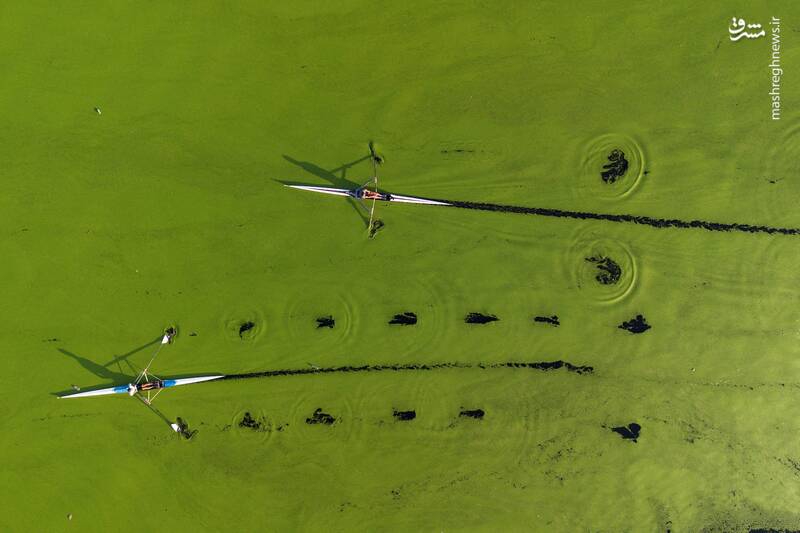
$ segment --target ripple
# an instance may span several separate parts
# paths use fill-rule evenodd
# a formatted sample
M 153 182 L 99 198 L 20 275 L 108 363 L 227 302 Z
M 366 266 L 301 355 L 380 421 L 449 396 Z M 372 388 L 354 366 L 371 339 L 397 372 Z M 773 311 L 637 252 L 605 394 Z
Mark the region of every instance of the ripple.
M 263 314 L 260 310 L 248 309 L 249 310 L 235 311 L 230 313 L 222 319 L 222 326 L 225 338 L 231 342 L 240 343 L 244 342 L 249 343 L 255 343 L 262 337 L 266 328 L 266 324 Z
M 302 346 L 325 351 L 333 347 L 337 347 L 337 351 L 344 350 L 348 342 L 352 343 L 353 333 L 358 325 L 358 317 L 354 311 L 355 305 L 352 299 L 352 293 L 328 287 L 325 291 L 313 292 L 305 291 L 290 298 L 285 309 L 281 314 L 282 330 L 288 333 L 290 343 L 295 346 Z M 317 318 L 332 316 L 335 323 L 333 328 L 318 326 Z
M 286 436 L 301 445 L 316 441 L 333 439 L 344 442 L 358 442 L 364 427 L 361 418 L 355 416 L 352 402 L 349 395 L 344 395 L 321 392 L 326 389 L 322 385 L 315 394 L 300 394 L 293 404 L 288 418 L 289 426 Z M 323 412 L 329 414 L 335 418 L 335 422 L 331 425 L 321 424 L 309 424 L 305 421 L 312 416 L 317 408 Z
M 611 238 L 598 236 L 592 232 L 579 234 L 573 241 L 565 256 L 565 271 L 571 272 L 571 280 L 580 292 L 596 302 L 607 304 L 619 302 L 630 295 L 637 283 L 638 271 L 636 260 L 627 246 Z
M 608 133 L 591 139 L 582 146 L 578 182 L 572 187 L 575 194 L 580 197 L 599 198 L 606 200 L 616 200 L 629 197 L 638 187 L 644 174 L 645 158 L 642 148 L 633 138 L 622 134 Z
M 388 322 L 392 315 L 388 314 L 385 318 L 386 329 L 385 338 L 391 345 L 391 355 L 402 360 L 419 353 L 421 346 L 427 350 L 435 352 L 438 347 L 443 346 L 449 335 L 455 334 L 457 322 L 454 314 L 452 298 L 448 298 L 448 294 L 456 294 L 448 289 L 449 281 L 439 276 L 420 275 L 404 283 L 405 293 L 422 296 L 407 301 L 399 300 L 395 312 L 415 312 L 419 321 L 413 326 L 405 326 L 389 325 Z

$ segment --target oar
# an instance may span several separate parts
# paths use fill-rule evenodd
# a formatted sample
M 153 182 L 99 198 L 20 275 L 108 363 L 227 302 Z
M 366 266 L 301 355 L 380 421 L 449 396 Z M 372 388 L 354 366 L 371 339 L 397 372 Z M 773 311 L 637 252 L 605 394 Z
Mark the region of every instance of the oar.
M 378 193 L 378 175 L 377 166 L 379 158 L 375 152 L 373 142 L 369 141 L 369 147 L 373 168 L 373 176 L 375 192 Z M 373 223 L 376 198 L 373 197 L 372 205 L 370 211 L 370 215 L 368 227 L 368 234 L 369 238 L 373 238 L 375 234 L 373 231 Z

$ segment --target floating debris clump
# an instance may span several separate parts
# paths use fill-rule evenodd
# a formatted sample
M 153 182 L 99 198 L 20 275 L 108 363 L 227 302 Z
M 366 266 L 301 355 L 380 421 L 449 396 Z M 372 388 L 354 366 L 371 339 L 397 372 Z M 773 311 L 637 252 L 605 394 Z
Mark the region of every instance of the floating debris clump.
M 247 332 L 252 332 L 255 327 L 255 323 L 251 321 L 247 321 L 242 323 L 239 328 L 238 333 L 241 339 L 249 338 L 253 334 Z
M 460 417 L 464 417 L 476 419 L 481 420 L 484 418 L 485 412 L 481 409 L 464 410 L 463 407 L 459 415 Z
M 416 412 L 413 410 L 405 411 L 401 411 L 393 410 L 393 417 L 399 421 L 408 421 L 412 420 L 416 418 Z
M 335 319 L 330 315 L 326 317 L 318 317 L 316 320 L 318 329 L 327 327 L 332 329 L 335 325 Z
M 417 315 L 413 312 L 403 312 L 405 313 L 395 314 L 394 316 L 389 322 L 390 325 L 415 325 L 417 322 Z
M 639 313 L 636 317 L 628 321 L 623 322 L 622 324 L 618 326 L 619 329 L 623 329 L 635 334 L 639 334 L 644 332 L 652 328 L 646 321 L 644 317 Z
M 336 422 L 336 418 L 329 414 L 322 411 L 321 408 L 317 408 L 314 412 L 310 418 L 306 418 L 306 424 L 318 424 L 331 425 Z
M 619 149 L 613 149 L 607 158 L 609 162 L 603 166 L 603 172 L 601 172 L 601 177 L 604 182 L 608 184 L 612 184 L 625 175 L 629 167 L 629 163 L 627 160 L 623 151 Z
M 599 271 L 595 278 L 597 282 L 603 285 L 610 285 L 618 283 L 622 274 L 622 270 L 618 263 L 610 258 L 602 256 L 585 258 L 586 261 L 594 263 Z
M 473 324 L 484 324 L 500 320 L 496 315 L 488 315 L 480 313 L 474 312 L 470 312 L 464 319 L 466 323 Z
M 534 317 L 534 322 L 541 323 L 546 323 L 558 327 L 560 323 L 558 316 L 554 315 L 549 317 L 545 316 L 538 316 Z

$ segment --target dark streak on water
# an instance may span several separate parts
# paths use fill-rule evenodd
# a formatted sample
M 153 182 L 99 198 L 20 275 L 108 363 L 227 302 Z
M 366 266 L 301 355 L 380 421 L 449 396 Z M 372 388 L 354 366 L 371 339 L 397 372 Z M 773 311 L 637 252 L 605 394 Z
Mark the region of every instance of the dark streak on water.
M 473 324 L 485 324 L 496 321 L 500 319 L 495 315 L 489 315 L 477 312 L 470 312 L 464 319 L 466 323 Z
M 408 421 L 412 420 L 416 418 L 416 414 L 415 410 L 404 411 L 400 411 L 394 410 L 392 415 L 399 421 Z
M 545 316 L 537 316 L 533 318 L 534 322 L 543 323 L 547 323 L 557 327 L 560 323 L 558 316 L 554 315 L 549 317 Z
M 486 413 L 481 409 L 464 410 L 463 407 L 459 415 L 461 417 L 465 417 L 477 419 L 482 420 Z
M 800 235 L 800 228 L 786 228 L 736 223 L 721 223 L 699 220 L 691 220 L 667 219 L 625 214 L 608 214 L 533 207 L 526 207 L 474 202 L 443 200 L 437 200 L 458 208 L 555 217 L 588 220 L 599 220 L 622 223 L 629 223 L 649 226 L 657 228 L 670 228 L 685 229 L 698 228 L 710 231 L 728 232 L 733 231 L 748 233 L 759 233 L 793 235 Z
M 239 328 L 238 333 L 240 338 L 244 339 L 244 334 L 254 329 L 255 328 L 255 324 L 251 321 L 247 321 L 247 322 L 242 323 Z
M 590 366 L 578 366 L 564 361 L 559 360 L 548 362 L 520 362 L 486 363 L 475 364 L 455 362 L 446 363 L 418 364 L 369 365 L 357 366 L 346 366 L 322 368 L 317 367 L 312 368 L 277 370 L 227 375 L 219 380 L 230 380 L 318 374 L 393 371 L 426 371 L 448 369 L 485 369 L 508 368 L 531 369 L 545 371 L 562 369 L 579 374 L 589 374 L 593 372 L 594 368 Z

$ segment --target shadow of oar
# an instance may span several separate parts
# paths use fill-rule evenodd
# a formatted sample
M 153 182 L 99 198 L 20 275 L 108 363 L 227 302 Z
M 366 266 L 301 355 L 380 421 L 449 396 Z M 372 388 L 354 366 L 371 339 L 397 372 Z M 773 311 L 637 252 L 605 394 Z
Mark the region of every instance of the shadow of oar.
M 114 364 L 119 364 L 123 361 L 127 362 L 127 358 L 136 353 L 152 345 L 156 344 L 161 341 L 162 337 L 163 336 L 159 336 L 154 339 L 138 347 L 131 350 L 126 353 L 119 355 L 115 355 L 113 359 L 102 366 L 108 367 Z
M 106 379 L 112 382 L 112 384 L 126 383 L 130 381 L 131 377 L 126 374 L 114 371 L 104 366 L 62 348 L 58 348 L 58 351 L 67 356 L 72 358 L 84 368 L 99 378 Z

